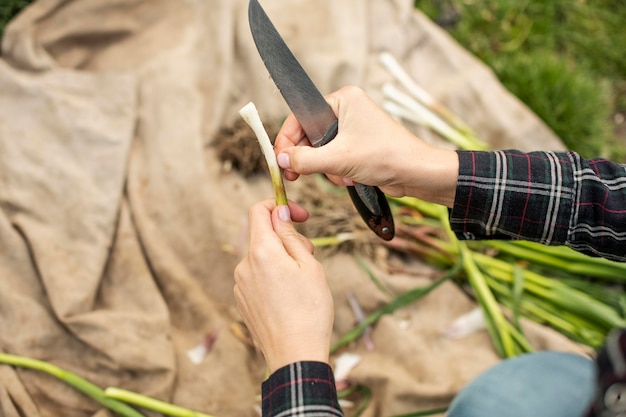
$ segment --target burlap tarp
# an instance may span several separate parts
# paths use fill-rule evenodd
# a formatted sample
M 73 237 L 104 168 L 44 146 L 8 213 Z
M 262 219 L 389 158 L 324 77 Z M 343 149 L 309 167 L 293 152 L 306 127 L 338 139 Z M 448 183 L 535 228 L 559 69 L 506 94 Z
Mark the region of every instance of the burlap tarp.
M 288 110 L 269 79 L 250 37 L 245 0 L 38 0 L 13 21 L 4 35 L 0 68 L 0 351 L 45 360 L 81 375 L 101 387 L 117 386 L 219 416 L 254 416 L 264 369 L 263 359 L 230 331 L 230 324 L 239 320 L 232 299 L 232 271 L 245 249 L 245 221 L 248 205 L 273 194 L 266 178 L 245 180 L 235 172 L 223 172 L 211 146 L 221 127 L 238 119 L 237 109 L 253 100 L 266 121 L 284 116 Z M 320 89 L 326 93 L 348 84 L 360 85 L 379 100 L 380 85 L 391 78 L 378 64 L 378 52 L 391 51 L 415 78 L 495 147 L 562 149 L 559 140 L 530 112 L 499 85 L 494 75 L 404 0 L 346 0 L 338 2 L 264 0 L 263 5 Z M 475 305 L 452 284 L 442 286 L 417 304 L 380 320 L 372 334 L 377 349 L 370 353 L 357 344 L 350 349 L 363 354 L 363 360 L 351 376 L 373 390 L 373 400 L 365 415 L 382 416 L 445 405 L 468 380 L 498 360 L 484 331 L 458 341 L 444 338 L 440 331 Z M 40 372 L 0 366 L 0 417 L 104 416 L 113 415 L 70 387 Z M 345 292 L 354 291 L 368 313 L 388 301 L 349 255 L 337 255 L 324 260 L 335 297 L 337 314 L 335 339 L 355 323 Z M 578 350 L 576 346 L 544 328 L 535 327 L 527 331 L 538 349 Z M 398 293 L 430 280 L 376 270 L 379 278 Z M 218 335 L 212 350 L 199 365 L 192 364 L 186 353 L 211 333 Z

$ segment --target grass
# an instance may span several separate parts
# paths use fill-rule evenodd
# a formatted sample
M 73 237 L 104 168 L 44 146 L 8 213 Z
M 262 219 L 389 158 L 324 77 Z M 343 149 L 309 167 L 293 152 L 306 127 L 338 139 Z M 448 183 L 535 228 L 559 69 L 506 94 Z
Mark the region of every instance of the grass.
M 623 28 L 626 17 L 626 0 L 519 0 L 415 0 L 415 6 L 437 21 L 446 26 L 450 33 L 458 42 L 491 67 L 505 86 L 539 116 L 562 140 L 567 147 L 576 151 L 586 158 L 601 156 L 626 164 L 626 78 L 626 32 Z M 0 38 L 7 23 L 33 0 L 2 0 L 0 7 Z
M 0 9 L 0 40 L 4 31 L 5 27 L 11 19 L 15 16 L 25 7 L 33 0 L 1 0 Z
M 450 34 L 462 45 L 492 68 L 504 85 L 534 111 L 563 141 L 568 148 L 575 150 L 587 158 L 601 156 L 626 163 L 625 136 L 618 131 L 625 131 L 623 119 L 626 114 L 626 32 L 622 29 L 626 18 L 626 0 L 552 0 L 522 0 L 515 2 L 504 0 L 416 0 L 415 5 L 434 20 L 445 24 Z

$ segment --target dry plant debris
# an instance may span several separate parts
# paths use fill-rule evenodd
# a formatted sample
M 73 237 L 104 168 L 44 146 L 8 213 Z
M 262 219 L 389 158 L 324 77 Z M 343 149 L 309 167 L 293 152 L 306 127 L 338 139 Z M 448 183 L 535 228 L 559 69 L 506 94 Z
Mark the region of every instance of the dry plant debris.
M 246 178 L 259 174 L 269 176 L 266 162 L 254 134 L 244 120 L 240 119 L 231 125 L 223 127 L 218 134 L 212 146 L 216 149 L 217 156 L 221 160 L 224 171 L 236 171 Z M 270 122 L 265 125 L 270 138 L 275 138 L 278 128 L 278 124 L 274 122 Z
M 367 257 L 381 258 L 386 256 L 386 250 L 382 241 L 372 234 L 356 212 L 344 187 L 336 186 L 320 175 L 303 176 L 290 187 L 290 198 L 306 208 L 310 214 L 309 221 L 295 226 L 301 233 L 311 239 L 334 238 L 338 236 L 351 237 L 338 244 L 322 245 L 317 251 L 323 254 L 340 252 L 357 253 Z M 268 176 L 267 165 L 253 133 L 243 120 L 238 120 L 231 125 L 224 127 L 217 136 L 214 145 L 224 170 L 237 172 L 245 178 L 261 175 Z M 266 122 L 265 127 L 271 139 L 275 138 L 280 126 L 278 122 Z

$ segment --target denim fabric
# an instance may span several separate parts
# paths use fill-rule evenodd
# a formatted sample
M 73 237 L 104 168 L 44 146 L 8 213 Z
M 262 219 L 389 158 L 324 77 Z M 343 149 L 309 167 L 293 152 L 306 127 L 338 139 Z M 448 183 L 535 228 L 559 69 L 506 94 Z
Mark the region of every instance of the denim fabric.
M 569 353 L 543 351 L 505 360 L 484 372 L 462 389 L 452 402 L 446 417 L 581 417 L 594 397 L 595 383 L 595 366 L 592 360 Z

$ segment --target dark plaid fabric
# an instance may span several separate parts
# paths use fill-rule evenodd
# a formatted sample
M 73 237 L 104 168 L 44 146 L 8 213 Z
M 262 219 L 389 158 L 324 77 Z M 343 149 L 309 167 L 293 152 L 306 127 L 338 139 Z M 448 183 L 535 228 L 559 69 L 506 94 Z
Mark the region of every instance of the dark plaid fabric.
M 585 160 L 573 152 L 537 152 L 525 153 L 512 150 L 490 152 L 458 151 L 460 166 L 455 205 L 451 212 L 450 220 L 452 228 L 460 239 L 523 239 L 550 245 L 566 245 L 579 252 L 618 261 L 626 261 L 626 165 L 616 164 L 603 159 Z
M 262 417 L 344 417 L 338 402 L 334 378 L 331 367 L 327 364 L 319 362 L 298 362 L 286 366 L 273 373 L 262 385 Z

